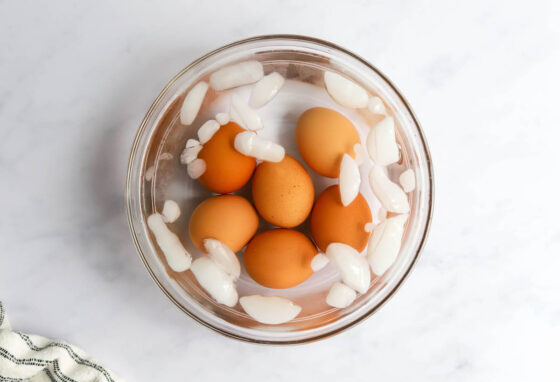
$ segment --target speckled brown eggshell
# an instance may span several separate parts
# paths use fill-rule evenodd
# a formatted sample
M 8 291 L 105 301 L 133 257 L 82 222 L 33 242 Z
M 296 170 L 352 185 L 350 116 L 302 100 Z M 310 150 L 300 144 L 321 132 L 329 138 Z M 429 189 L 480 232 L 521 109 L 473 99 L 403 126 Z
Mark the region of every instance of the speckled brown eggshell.
M 312 208 L 314 197 L 314 189 L 312 181 L 305 169 L 300 163 L 289 155 L 285 155 L 284 159 L 280 162 L 264 162 L 258 165 L 252 180 L 252 191 L 253 201 L 258 212 L 265 220 L 279 227 L 290 228 L 301 224 L 308 216 Z

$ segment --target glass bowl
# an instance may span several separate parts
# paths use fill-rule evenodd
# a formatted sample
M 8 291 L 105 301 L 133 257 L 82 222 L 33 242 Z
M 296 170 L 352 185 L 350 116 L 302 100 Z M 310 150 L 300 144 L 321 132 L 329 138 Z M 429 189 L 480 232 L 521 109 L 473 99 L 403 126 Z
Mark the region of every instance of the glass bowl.
M 407 101 L 390 81 L 375 67 L 356 55 L 331 43 L 308 37 L 289 35 L 273 35 L 256 37 L 233 43 L 213 51 L 191 63 L 172 79 L 159 94 L 143 119 L 133 143 L 128 166 L 126 189 L 128 222 L 138 252 L 152 278 L 169 299 L 185 313 L 202 324 L 224 335 L 241 340 L 269 344 L 290 344 L 314 341 L 339 333 L 370 316 L 394 294 L 412 269 L 426 240 L 433 206 L 433 180 L 430 154 L 420 126 Z M 225 107 L 218 99 L 219 94 L 210 90 L 206 97 L 199 116 L 191 126 L 182 126 L 178 121 L 179 110 L 187 90 L 219 68 L 244 60 L 257 60 L 263 63 L 265 74 L 274 70 L 304 87 L 304 94 L 291 86 L 281 102 L 290 104 L 294 111 L 275 115 L 273 111 L 263 118 L 266 133 L 284 144 L 288 153 L 304 163 L 293 145 L 295 123 L 301 111 L 313 104 L 338 109 L 353 121 L 363 137 L 367 134 L 367 126 L 374 122 L 359 111 L 351 111 L 334 104 L 326 94 L 321 73 L 325 70 L 335 71 L 353 79 L 369 92 L 382 98 L 390 115 L 395 117 L 398 141 L 401 148 L 401 161 L 390 167 L 389 174 L 394 179 L 406 168 L 412 168 L 416 176 L 416 189 L 408 194 L 411 210 L 405 229 L 401 250 L 395 264 L 381 277 L 374 277 L 367 293 L 359 296 L 348 308 L 336 309 L 328 306 L 324 301 L 329 288 L 339 277 L 331 266 L 317 273 L 301 285 L 285 290 L 274 290 L 258 286 L 244 271 L 237 284 L 240 296 L 251 294 L 280 295 L 291 299 L 304 309 L 296 319 L 281 325 L 263 325 L 253 320 L 238 306 L 231 308 L 218 304 L 201 289 L 190 271 L 177 274 L 168 267 L 146 224 L 146 216 L 160 210 L 165 199 L 175 199 L 182 207 L 181 217 L 169 227 L 179 236 L 193 257 L 201 256 L 188 237 L 188 220 L 194 208 L 211 194 L 196 181 L 191 180 L 178 159 L 187 138 L 195 136 L 200 124 Z M 380 206 L 369 189 L 369 182 L 363 180 L 361 190 L 373 209 L 375 219 Z M 330 182 L 321 177 L 313 176 L 317 194 Z M 250 186 L 238 192 L 250 199 Z M 367 164 L 362 170 L 362 179 L 367 180 Z M 308 234 L 308 223 L 298 229 Z M 262 222 L 260 230 L 268 227 Z

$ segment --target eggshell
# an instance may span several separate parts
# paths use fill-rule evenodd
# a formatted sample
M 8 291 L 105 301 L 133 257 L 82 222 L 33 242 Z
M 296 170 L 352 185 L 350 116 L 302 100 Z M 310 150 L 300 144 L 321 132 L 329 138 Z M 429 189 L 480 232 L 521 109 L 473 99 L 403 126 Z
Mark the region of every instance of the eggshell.
M 340 197 L 339 185 L 334 185 L 324 190 L 317 199 L 311 215 L 311 230 L 313 238 L 320 250 L 324 252 L 329 244 L 335 242 L 347 244 L 360 252 L 364 249 L 368 241 L 369 233 L 364 231 L 365 224 L 372 221 L 372 216 L 370 208 L 367 202 L 360 192 L 348 206 L 343 206 Z
M 299 162 L 289 155 L 285 155 L 284 159 L 280 163 L 264 162 L 258 165 L 252 180 L 252 189 L 253 201 L 257 210 L 262 217 L 269 222 L 280 227 L 288 228 L 297 226 L 307 218 L 312 208 L 314 197 L 314 189 L 312 181 L 305 169 Z
M 313 257 L 317 254 L 317 250 L 309 238 L 298 231 L 287 229 L 273 229 L 261 233 L 254 237 L 248 244 L 244 254 L 244 260 L 245 268 L 250 276 L 258 283 L 265 287 L 281 289 L 293 287 L 303 282 L 313 274 L 311 263 Z
M 306 110 L 299 118 L 296 129 L 296 140 L 298 148 L 305 162 L 315 171 L 321 175 L 332 178 L 337 178 L 339 174 L 340 163 L 344 154 L 348 154 L 355 159 L 354 145 L 360 143 L 360 137 L 357 131 L 351 122 L 343 115 L 331 109 L 321 107 L 317 107 Z
M 216 239 L 228 246 L 232 251 L 236 252 L 242 249 L 256 232 L 258 225 L 258 215 L 252 206 L 245 198 L 235 195 L 221 195 L 209 198 L 196 207 L 191 216 L 189 224 L 189 232 L 191 239 L 197 248 L 205 251 L 203 240 L 207 238 Z
M 237 190 L 244 186 L 249 180 L 253 172 L 256 165 L 256 159 L 246 156 L 237 151 L 234 146 L 235 136 L 239 133 L 245 131 L 235 123 L 231 122 L 221 127 L 204 146 L 198 154 L 198 158 L 204 160 L 206 164 L 206 170 L 199 179 L 202 184 L 209 190 L 216 193 L 229 193 Z

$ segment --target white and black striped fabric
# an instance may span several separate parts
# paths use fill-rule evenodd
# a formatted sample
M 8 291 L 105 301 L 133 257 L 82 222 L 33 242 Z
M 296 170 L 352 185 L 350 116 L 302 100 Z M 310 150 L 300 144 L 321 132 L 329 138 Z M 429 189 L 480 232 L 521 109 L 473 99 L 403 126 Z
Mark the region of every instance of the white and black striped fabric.
M 55 341 L 36 335 L 28 335 L 11 329 L 1 301 L 0 302 L 0 381 L 67 382 L 123 382 L 123 380 L 117 377 L 111 372 L 95 362 L 82 350 L 65 342 Z

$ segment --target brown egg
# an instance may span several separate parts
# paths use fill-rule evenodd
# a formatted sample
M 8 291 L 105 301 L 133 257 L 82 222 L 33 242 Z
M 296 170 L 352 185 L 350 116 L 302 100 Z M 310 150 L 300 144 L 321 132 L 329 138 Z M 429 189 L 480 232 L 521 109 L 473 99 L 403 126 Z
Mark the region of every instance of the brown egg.
M 324 190 L 318 198 L 311 214 L 311 227 L 312 235 L 318 247 L 324 252 L 329 244 L 335 242 L 343 243 L 351 246 L 360 252 L 365 248 L 369 237 L 369 233 L 365 232 L 364 227 L 366 223 L 372 222 L 372 216 L 370 208 L 364 197 L 360 193 L 347 207 L 343 206 L 340 197 L 339 185 L 333 185 Z
M 227 245 L 235 252 L 241 250 L 256 232 L 258 225 L 258 215 L 252 206 L 245 198 L 235 195 L 221 195 L 208 198 L 195 208 L 191 216 L 189 224 L 189 232 L 191 239 L 197 248 L 204 250 L 202 241 L 206 238 L 212 238 L 221 241 Z
M 229 193 L 237 190 L 244 186 L 249 180 L 253 172 L 256 165 L 256 159 L 246 156 L 238 152 L 234 147 L 235 136 L 239 133 L 246 131 L 234 122 L 230 122 L 219 129 L 203 147 L 197 156 L 206 162 L 206 170 L 203 175 L 199 178 L 200 182 L 209 190 L 216 193 Z
M 337 178 L 339 175 L 340 163 L 345 153 L 355 158 L 354 145 L 361 142 L 359 134 L 351 122 L 343 115 L 331 109 L 319 107 L 309 109 L 302 114 L 297 122 L 296 133 L 296 140 L 298 148 L 305 162 L 315 171 L 321 175 L 332 178 Z
M 278 226 L 287 228 L 294 227 L 302 223 L 308 216 L 312 208 L 314 197 L 314 189 L 312 181 L 305 169 L 299 162 L 290 156 L 285 155 L 284 159 L 279 163 L 264 162 L 257 166 L 252 182 L 252 191 L 253 201 L 258 212 L 267 221 Z
M 258 283 L 266 287 L 280 289 L 289 288 L 300 284 L 312 275 L 311 261 L 318 251 L 309 238 L 298 231 L 287 229 L 273 229 L 258 234 L 248 244 L 244 254 L 244 265 L 249 275 Z

